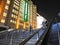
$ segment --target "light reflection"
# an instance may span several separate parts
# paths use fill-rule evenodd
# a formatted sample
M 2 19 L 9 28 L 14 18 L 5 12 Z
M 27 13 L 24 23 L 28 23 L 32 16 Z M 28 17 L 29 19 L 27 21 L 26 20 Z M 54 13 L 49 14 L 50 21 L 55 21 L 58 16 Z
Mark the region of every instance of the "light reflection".
M 41 28 L 43 26 L 42 23 L 44 21 L 45 21 L 47 20 L 43 17 L 39 15 L 38 17 L 37 15 L 37 28 Z

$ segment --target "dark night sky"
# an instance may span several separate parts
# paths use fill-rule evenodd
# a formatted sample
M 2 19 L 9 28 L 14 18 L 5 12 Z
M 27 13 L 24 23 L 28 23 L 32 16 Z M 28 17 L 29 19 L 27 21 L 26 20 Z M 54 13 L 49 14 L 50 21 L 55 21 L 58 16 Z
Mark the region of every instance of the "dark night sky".
M 37 7 L 38 13 L 44 16 L 45 18 L 49 17 L 49 18 L 53 17 L 58 14 L 58 13 L 60 10 L 60 1 L 56 0 L 32 0 L 35 5 L 36 3 Z

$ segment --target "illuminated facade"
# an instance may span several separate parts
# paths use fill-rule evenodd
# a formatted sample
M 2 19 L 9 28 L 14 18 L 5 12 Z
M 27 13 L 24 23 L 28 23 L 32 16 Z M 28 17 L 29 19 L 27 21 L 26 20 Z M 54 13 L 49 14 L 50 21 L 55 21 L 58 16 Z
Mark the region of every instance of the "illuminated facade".
M 37 16 L 36 12 L 37 14 L 37 9 L 36 5 L 34 5 L 32 1 L 28 1 L 28 21 L 26 22 L 24 22 L 24 28 L 25 30 L 29 30 L 31 25 L 32 27 L 33 30 L 36 29 L 37 25 Z
M 0 23 L 4 23 L 6 21 L 2 21 L 4 20 L 3 17 L 4 15 L 3 14 L 5 7 L 4 9 L 6 2 L 6 0 L 2 0 L 1 2 L 0 0 Z
M 25 1 L 24 0 L 20 0 L 20 9 L 19 13 L 20 17 L 20 29 L 21 29 L 25 28 L 24 17 L 24 11 Z
M 7 26 L 11 28 L 20 29 L 18 28 L 22 29 L 27 30 L 30 28 L 30 24 L 34 30 L 36 27 L 36 10 L 37 12 L 36 6 L 31 2 L 33 1 L 23 0 L 3 0 L 1 1 L 0 2 L 0 26 L 1 24 Z
M 36 5 L 34 5 L 32 1 L 29 1 L 29 26 L 32 26 L 33 31 L 35 28 L 36 30 L 37 22 L 37 15 L 36 12 L 37 14 L 37 9 Z
M 2 10 L 0 10 L 0 15 L 1 15 L 0 20 L 0 24 L 5 25 L 3 26 L 7 26 L 11 28 L 16 28 L 17 23 L 17 19 L 19 10 L 20 1 L 18 0 L 2 0 L 0 5 L 1 7 L 0 8 L 2 8 Z M 3 13 L 1 13 L 1 12 L 2 12 Z
M 6 21 L 6 20 L 8 13 L 9 8 L 10 4 L 10 0 L 1 0 L 0 3 L 0 26 L 3 26 L 4 28 Z
M 24 29 L 24 30 L 28 29 L 28 24 L 29 26 L 28 21 L 28 16 L 29 18 L 28 13 L 28 7 L 29 3 L 28 5 L 28 0 L 20 0 L 20 28 Z
M 19 13 L 19 9 L 20 1 L 18 0 L 10 0 L 11 2 L 9 7 L 10 7 L 8 11 L 8 15 L 6 19 L 6 23 L 9 23 L 5 25 L 9 26 L 11 28 L 18 28 L 17 25 L 17 21 L 18 19 L 17 18 Z
M 29 1 L 29 20 L 31 26 L 32 24 L 32 8 L 33 4 L 32 1 Z
M 36 15 L 37 10 L 36 5 L 33 5 L 32 10 L 32 28 L 35 29 L 36 29 L 37 25 L 37 13 Z

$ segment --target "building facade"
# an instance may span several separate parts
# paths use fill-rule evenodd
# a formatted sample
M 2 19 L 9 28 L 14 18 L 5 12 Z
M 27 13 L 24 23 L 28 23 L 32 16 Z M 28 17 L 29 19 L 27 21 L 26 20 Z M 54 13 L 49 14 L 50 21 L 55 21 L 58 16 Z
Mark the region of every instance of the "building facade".
M 20 14 L 21 18 L 20 19 L 21 21 L 20 22 L 22 21 L 21 25 L 22 24 L 24 24 L 19 26 L 22 26 L 24 30 L 29 30 L 31 25 L 32 27 L 32 29 L 36 29 L 37 24 L 37 20 L 36 17 L 37 19 L 37 15 L 36 12 L 37 14 L 37 9 L 36 4 L 35 6 L 31 0 L 29 1 L 28 2 L 28 9 L 27 7 L 28 11 L 28 13 L 27 20 L 29 21 L 24 21 L 24 17 L 25 19 L 24 15 L 25 17 L 24 12 L 25 8 L 24 10 L 25 3 L 26 1 L 25 0 L 21 0 L 20 5 Z M 25 12 L 26 12 L 26 11 L 25 10 Z M 21 20 L 21 19 L 22 19 L 23 20 Z
M 0 3 L 0 27 L 8 27 L 6 26 L 5 26 L 7 15 L 8 17 L 8 12 L 10 4 L 10 0 L 1 0 Z
M 37 16 L 36 12 L 37 14 L 37 9 L 36 5 L 33 5 L 32 8 L 32 26 L 33 30 L 36 29 L 37 23 Z
M 34 5 L 32 1 L 24 0 L 4 0 L 0 1 L 0 27 L 1 25 L 6 26 L 10 28 L 19 29 L 29 30 L 30 26 L 32 26 L 32 29 L 36 29 L 37 22 L 36 24 L 37 20 L 36 22 L 37 14 L 36 16 L 37 10 L 37 9 L 35 5 Z
M 20 1 L 18 0 L 2 0 L 0 5 L 2 5 L 0 8 L 2 8 L 2 9 L 1 13 L 2 11 L 1 15 L 0 19 L 1 17 L 0 21 L 0 25 L 7 26 L 10 28 L 16 28 L 17 19 L 19 10 Z
M 17 19 L 19 12 L 20 5 L 19 7 L 20 3 L 20 1 L 18 0 L 10 0 L 10 3 L 8 13 L 6 20 L 6 23 L 8 24 L 4 24 L 10 27 L 11 28 L 16 28 L 17 23 Z

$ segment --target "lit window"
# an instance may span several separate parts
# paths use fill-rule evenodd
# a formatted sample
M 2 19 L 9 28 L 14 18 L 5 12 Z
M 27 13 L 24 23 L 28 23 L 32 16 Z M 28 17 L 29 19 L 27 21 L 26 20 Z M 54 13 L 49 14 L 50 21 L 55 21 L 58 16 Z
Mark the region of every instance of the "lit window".
M 18 11 L 14 9 L 11 11 L 16 14 L 18 14 Z
M 14 7 L 16 7 L 15 3 L 13 6 Z
M 7 15 L 6 11 L 5 13 L 4 11 L 3 16 L 6 17 Z
M 13 13 L 11 16 L 12 17 L 14 17 Z
M 5 19 L 3 19 L 2 18 L 1 23 L 5 23 Z
M 14 6 L 13 7 L 17 9 L 19 9 L 19 7 L 14 4 Z
M 11 19 L 10 22 L 13 22 Z
M 7 4 L 10 4 L 10 0 L 7 0 Z
M 6 5 L 5 8 L 6 9 L 8 10 L 8 5 Z
M 15 1 L 14 3 L 17 5 L 19 5 L 19 2 Z
M 12 11 L 13 12 L 15 12 L 14 8 Z
M 14 20 L 13 23 L 15 23 Z
M 15 14 L 14 17 L 15 19 Z

